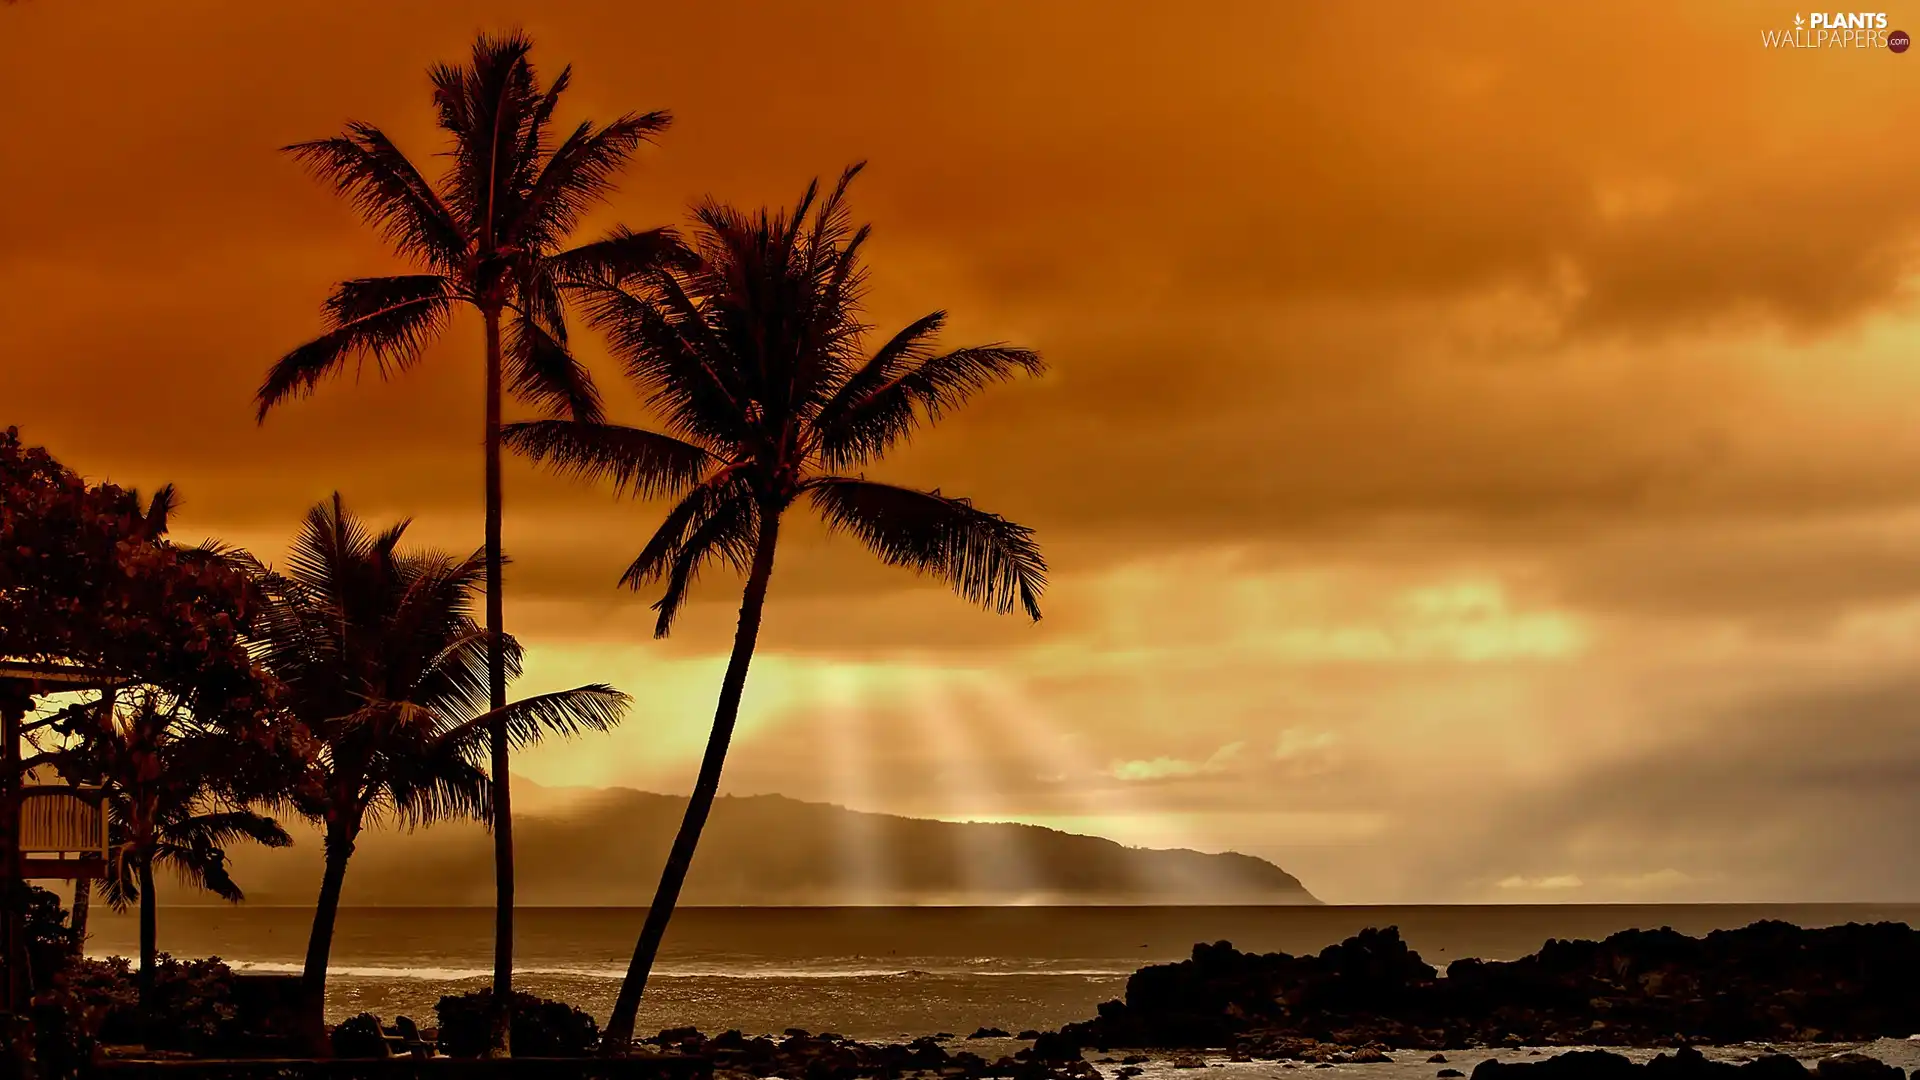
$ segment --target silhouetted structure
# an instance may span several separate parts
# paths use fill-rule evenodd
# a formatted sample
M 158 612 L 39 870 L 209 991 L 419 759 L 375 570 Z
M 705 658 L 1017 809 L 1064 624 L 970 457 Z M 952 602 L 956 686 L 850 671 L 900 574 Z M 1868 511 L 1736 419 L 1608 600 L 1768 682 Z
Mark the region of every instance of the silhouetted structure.
M 5 905 L 0 947 L 7 971 L 6 1004 L 8 1013 L 23 1010 L 28 992 L 23 917 L 26 879 L 86 879 L 103 875 L 106 843 L 105 815 L 98 794 L 65 785 L 36 785 L 35 801 L 42 803 L 29 830 L 21 812 L 27 789 L 20 753 L 24 719 L 32 709 L 34 698 L 42 694 L 103 689 L 125 681 L 78 665 L 0 661 L 0 895 Z

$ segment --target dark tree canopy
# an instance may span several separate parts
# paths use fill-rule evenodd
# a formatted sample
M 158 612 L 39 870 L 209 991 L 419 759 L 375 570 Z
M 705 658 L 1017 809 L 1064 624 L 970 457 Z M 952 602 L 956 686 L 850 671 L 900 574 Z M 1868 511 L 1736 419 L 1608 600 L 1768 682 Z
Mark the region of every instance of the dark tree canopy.
M 15 427 L 0 433 L 0 658 L 77 663 L 166 690 L 199 711 L 259 711 L 269 686 L 250 656 L 243 637 L 257 606 L 247 577 L 215 547 L 185 548 L 165 538 L 167 517 L 176 500 L 169 486 L 144 503 L 137 493 L 111 484 L 90 484 L 41 448 L 24 445 Z

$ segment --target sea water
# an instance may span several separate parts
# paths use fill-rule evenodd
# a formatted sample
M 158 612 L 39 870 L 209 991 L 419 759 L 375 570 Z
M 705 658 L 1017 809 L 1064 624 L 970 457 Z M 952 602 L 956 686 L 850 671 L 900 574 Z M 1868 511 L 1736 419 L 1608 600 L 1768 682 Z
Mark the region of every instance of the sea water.
M 1195 943 L 1225 940 L 1253 951 L 1315 952 L 1366 927 L 1397 926 L 1410 945 L 1437 968 L 1460 958 L 1512 959 L 1536 950 L 1548 938 L 1597 938 L 1622 929 L 1668 926 L 1691 935 L 1776 918 L 1808 927 L 1885 920 L 1916 923 L 1920 905 L 1506 905 L 1502 906 L 689 908 L 677 911 L 643 1003 L 641 1031 L 689 1024 L 713 1034 L 731 1027 L 759 1035 L 796 1027 L 866 1039 L 903 1039 L 944 1032 L 964 1036 L 981 1027 L 1046 1029 L 1093 1016 L 1099 1002 L 1123 995 L 1127 976 L 1141 965 L 1183 959 Z M 327 1005 L 331 1021 L 364 1011 L 431 1022 L 438 997 L 489 985 L 494 916 L 485 908 L 343 908 L 332 946 Z M 569 1001 L 605 1020 L 646 910 L 635 908 L 524 908 L 517 912 L 516 987 L 535 994 Z M 216 955 L 241 971 L 298 971 L 313 917 L 309 908 L 244 906 L 162 908 L 159 948 L 182 957 Z M 94 955 L 137 955 L 137 921 L 95 905 L 87 951 Z

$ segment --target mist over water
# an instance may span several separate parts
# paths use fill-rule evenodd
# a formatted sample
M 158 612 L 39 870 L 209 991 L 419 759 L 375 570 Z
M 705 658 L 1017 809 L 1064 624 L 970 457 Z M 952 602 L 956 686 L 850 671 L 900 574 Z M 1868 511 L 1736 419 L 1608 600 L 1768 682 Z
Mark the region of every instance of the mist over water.
M 1123 995 L 1127 976 L 1140 965 L 1184 959 L 1195 942 L 1225 940 L 1252 951 L 1314 952 L 1369 926 L 1398 926 L 1413 948 L 1437 968 L 1459 958 L 1511 959 L 1535 951 L 1547 938 L 1598 938 L 1623 929 L 1667 926 L 1694 935 L 1773 918 L 1807 926 L 1920 919 L 1920 905 L 1824 905 L 1644 905 L 1145 907 L 686 908 L 677 912 L 642 1010 L 642 1030 L 691 1024 L 711 1033 L 735 1027 L 754 1035 L 797 1026 L 867 1039 L 907 1038 L 944 1031 L 964 1035 L 981 1026 L 1045 1029 L 1092 1016 L 1099 1002 Z M 334 941 L 327 1010 L 332 1021 L 363 1011 L 428 1019 L 440 995 L 483 987 L 490 971 L 492 914 L 487 908 L 343 908 Z M 618 988 L 644 908 L 525 908 L 517 915 L 518 988 L 571 1002 L 604 1019 Z M 312 915 L 305 907 L 240 906 L 163 908 L 160 948 L 182 957 L 218 955 L 240 970 L 298 971 Z M 94 917 L 88 950 L 97 956 L 137 953 L 137 921 L 100 910 Z

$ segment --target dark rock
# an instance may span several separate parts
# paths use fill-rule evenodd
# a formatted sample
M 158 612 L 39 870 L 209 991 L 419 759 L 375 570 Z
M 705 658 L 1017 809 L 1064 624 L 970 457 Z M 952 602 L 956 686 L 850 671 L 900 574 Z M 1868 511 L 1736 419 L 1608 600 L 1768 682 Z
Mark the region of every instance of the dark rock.
M 1082 1046 L 1078 1041 L 1062 1032 L 1045 1032 L 1040 1034 L 1031 1047 L 1021 1050 L 1014 1056 L 1019 1059 L 1043 1062 L 1059 1062 L 1078 1061 L 1082 1059 Z
M 806 1029 L 795 1027 L 790 1027 L 784 1030 L 783 1035 L 790 1037 L 803 1038 L 808 1038 L 810 1033 Z
M 1034 1029 L 1024 1029 L 1014 1037 L 1023 1040 L 1028 1040 L 1037 1039 L 1041 1033 Z
M 1121 1062 L 1122 1065 L 1138 1065 L 1146 1063 L 1150 1060 L 1148 1056 L 1143 1054 L 1133 1054 L 1122 1057 Z
M 1919 933 L 1903 924 L 1851 925 L 1805 930 L 1776 921 L 1692 938 L 1669 929 L 1621 932 L 1601 941 L 1549 941 L 1536 953 L 1511 962 L 1456 960 L 1443 979 L 1401 940 L 1396 929 L 1368 930 L 1314 955 L 1248 954 L 1223 943 L 1196 946 L 1188 961 L 1142 968 L 1129 979 L 1124 999 L 1101 1004 L 1095 1018 L 1061 1030 L 1089 1047 L 1239 1048 L 1262 1057 L 1288 1040 L 1440 1050 L 1445 1047 L 1614 1046 L 1856 1041 L 1920 1031 Z M 1668 1066 L 1701 1073 L 1701 1062 Z
M 1427 1059 L 1428 1063 L 1443 1064 L 1448 1060 L 1444 1054 L 1436 1053 Z
M 1465 1076 L 1460 1070 L 1453 1068 L 1444 1068 L 1435 1073 L 1438 1078 L 1459 1078 Z
M 1639 1068 L 1622 1055 L 1600 1050 L 1570 1052 L 1536 1062 L 1511 1064 L 1492 1059 L 1481 1062 L 1472 1072 L 1472 1080 L 1635 1080 Z
M 1901 1069 L 1858 1053 L 1843 1053 L 1818 1061 L 1815 1071 L 1820 1080 L 1905 1080 L 1905 1075 Z
M 1793 1057 L 1775 1052 L 1768 1048 L 1770 1052 L 1739 1068 L 1744 1080 L 1808 1080 L 1809 1072 L 1804 1063 Z
M 1002 1038 L 1010 1037 L 1007 1031 L 997 1027 L 980 1027 L 968 1037 L 969 1039 Z

